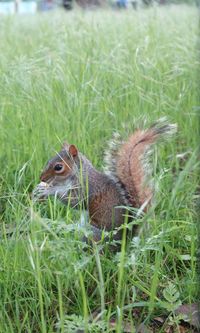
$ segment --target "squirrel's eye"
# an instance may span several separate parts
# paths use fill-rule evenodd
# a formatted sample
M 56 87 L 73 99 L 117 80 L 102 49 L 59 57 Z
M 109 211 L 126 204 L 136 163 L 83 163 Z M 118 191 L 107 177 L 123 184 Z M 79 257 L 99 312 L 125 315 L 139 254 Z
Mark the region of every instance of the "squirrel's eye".
M 62 171 L 63 167 L 64 167 L 63 164 L 58 163 L 58 165 L 57 163 L 54 167 L 54 170 L 58 172 Z

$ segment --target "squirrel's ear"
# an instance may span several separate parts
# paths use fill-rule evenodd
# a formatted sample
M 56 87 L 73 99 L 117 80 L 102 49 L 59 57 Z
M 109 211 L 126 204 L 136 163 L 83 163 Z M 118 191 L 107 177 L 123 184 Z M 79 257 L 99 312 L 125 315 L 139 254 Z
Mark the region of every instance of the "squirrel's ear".
M 62 145 L 62 149 L 68 150 L 69 146 L 69 144 L 65 141 Z
M 74 157 L 76 157 L 78 153 L 78 151 L 75 145 L 70 145 L 69 148 L 69 153 Z

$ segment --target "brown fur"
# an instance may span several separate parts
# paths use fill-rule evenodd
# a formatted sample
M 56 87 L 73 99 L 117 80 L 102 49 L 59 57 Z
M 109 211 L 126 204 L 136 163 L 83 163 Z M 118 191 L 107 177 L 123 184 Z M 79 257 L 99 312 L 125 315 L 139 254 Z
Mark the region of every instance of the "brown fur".
M 150 202 L 153 194 L 149 184 L 145 184 L 145 179 L 146 177 L 144 156 L 148 148 L 152 144 L 156 141 L 156 137 L 151 130 L 144 132 L 140 130 L 137 130 L 120 149 L 118 153 L 118 157 L 116 167 L 116 171 L 119 179 L 128 192 L 130 196 L 130 202 L 131 206 L 135 207 L 139 207 L 146 202 Z

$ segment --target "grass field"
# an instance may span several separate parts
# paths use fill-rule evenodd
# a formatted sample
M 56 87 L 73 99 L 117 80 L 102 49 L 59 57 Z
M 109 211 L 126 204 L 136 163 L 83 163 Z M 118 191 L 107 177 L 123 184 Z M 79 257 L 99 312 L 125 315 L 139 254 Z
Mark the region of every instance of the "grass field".
M 0 222 L 1 226 L 0 253 L 0 332 L 76 332 L 77 328 L 84 327 L 85 332 L 111 332 L 110 321 L 115 320 L 115 333 L 123 332 L 125 321 L 131 328 L 131 332 L 135 332 L 135 327 L 142 321 L 150 321 L 153 317 L 170 312 L 173 316 L 177 303 L 191 303 L 196 301 L 198 289 L 196 275 L 197 217 L 195 207 L 198 196 L 198 164 L 196 153 L 198 138 L 198 107 L 197 82 L 199 62 L 197 54 L 198 12 L 194 7 L 175 6 L 125 12 L 109 11 L 69 12 L 57 12 L 32 16 L 0 17 L 1 52 L 0 57 L 0 141 L 1 145 L 0 162 Z M 149 124 L 162 116 L 167 116 L 171 122 L 178 124 L 178 134 L 170 141 L 156 149 L 153 160 L 153 173 L 159 185 L 156 195 L 155 206 L 141 222 L 140 240 L 135 239 L 126 246 L 122 241 L 122 251 L 117 254 L 99 254 L 98 248 L 83 250 L 83 245 L 72 231 L 79 214 L 53 200 L 32 206 L 30 193 L 39 180 L 40 172 L 46 162 L 60 147 L 60 143 L 65 140 L 75 144 L 99 169 L 103 168 L 103 152 L 113 131 L 118 131 L 126 138 L 143 118 Z M 99 321 L 89 321 L 94 313 L 99 313 Z

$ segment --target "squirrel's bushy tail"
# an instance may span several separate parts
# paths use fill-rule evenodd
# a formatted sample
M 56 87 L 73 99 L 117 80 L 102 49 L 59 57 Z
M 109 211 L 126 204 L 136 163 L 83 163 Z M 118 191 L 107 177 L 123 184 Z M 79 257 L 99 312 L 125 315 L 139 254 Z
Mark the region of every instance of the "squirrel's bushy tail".
M 128 139 L 125 143 L 121 143 L 121 145 L 114 145 L 111 152 L 111 159 L 108 166 L 111 175 L 118 183 L 122 190 L 128 204 L 138 208 L 142 206 L 146 207 L 151 200 L 153 193 L 153 191 L 148 179 L 150 175 L 149 156 L 152 150 L 152 147 L 159 139 L 166 138 L 176 131 L 176 125 L 168 123 L 165 118 L 161 118 L 148 129 L 144 130 L 138 129 Z M 108 162 L 108 153 L 106 159 Z

